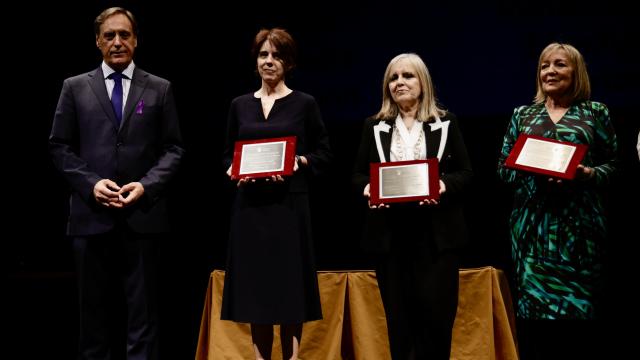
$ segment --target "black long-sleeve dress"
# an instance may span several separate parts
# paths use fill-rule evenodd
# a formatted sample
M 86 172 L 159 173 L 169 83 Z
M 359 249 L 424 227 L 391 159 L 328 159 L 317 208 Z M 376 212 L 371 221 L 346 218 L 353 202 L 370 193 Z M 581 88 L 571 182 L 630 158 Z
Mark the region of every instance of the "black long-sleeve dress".
M 276 100 L 267 118 L 263 115 L 261 100 L 251 93 L 235 98 L 230 107 L 224 159 L 226 169 L 231 164 L 235 141 L 290 136 L 297 136 L 296 154 L 305 156 L 308 162 L 282 183 L 260 181 L 245 184 L 238 189 L 231 216 L 230 232 L 221 319 L 258 324 L 288 324 L 316 320 L 322 318 L 311 234 L 310 213 L 308 194 L 310 177 L 320 174 L 326 169 L 331 157 L 328 137 L 315 98 L 297 90 L 288 95 Z

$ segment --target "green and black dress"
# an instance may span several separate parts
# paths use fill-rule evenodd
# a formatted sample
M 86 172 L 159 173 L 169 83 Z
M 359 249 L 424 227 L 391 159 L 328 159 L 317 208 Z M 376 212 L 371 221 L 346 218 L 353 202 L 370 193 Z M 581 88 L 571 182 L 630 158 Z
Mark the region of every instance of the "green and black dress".
M 617 140 L 606 105 L 597 102 L 586 101 L 573 104 L 562 118 L 556 124 L 552 121 L 544 105 L 538 104 L 516 108 L 505 136 L 499 160 L 498 173 L 502 180 L 515 187 L 514 206 L 510 218 L 510 231 L 516 274 L 517 316 L 526 319 L 589 319 L 594 317 L 594 306 L 601 284 L 602 260 L 602 247 L 606 237 L 605 215 L 602 196 L 604 188 L 616 168 L 617 158 Z M 595 177 L 585 181 L 564 181 L 560 184 L 548 183 L 548 178 L 506 168 L 504 163 L 518 137 L 521 133 L 542 136 L 551 139 L 589 145 L 588 151 L 582 163 L 595 169 Z

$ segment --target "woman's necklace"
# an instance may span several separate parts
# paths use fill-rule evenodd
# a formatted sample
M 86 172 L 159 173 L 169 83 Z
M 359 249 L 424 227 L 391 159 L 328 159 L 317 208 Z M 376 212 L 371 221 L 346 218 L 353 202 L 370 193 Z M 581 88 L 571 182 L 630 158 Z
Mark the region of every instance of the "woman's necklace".
M 397 127 L 395 123 L 393 130 L 395 135 L 394 138 L 395 146 L 397 151 L 398 157 L 402 160 L 411 160 L 405 158 L 405 145 L 402 141 L 401 136 Z M 420 129 L 418 138 L 415 143 L 413 147 L 413 159 L 417 160 L 421 159 L 421 150 L 422 144 L 424 140 L 424 132 Z M 416 126 L 420 126 L 415 124 L 414 124 Z

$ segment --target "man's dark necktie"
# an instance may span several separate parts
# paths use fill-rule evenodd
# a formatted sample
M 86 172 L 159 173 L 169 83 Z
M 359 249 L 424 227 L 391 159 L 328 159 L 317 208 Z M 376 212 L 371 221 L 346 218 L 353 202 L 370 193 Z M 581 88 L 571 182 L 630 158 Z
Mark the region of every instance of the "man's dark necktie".
M 123 75 L 119 72 L 115 72 L 108 76 L 109 78 L 114 80 L 114 87 L 112 93 L 111 100 L 113 108 L 114 109 L 117 121 L 117 126 L 119 127 L 122 119 L 123 99 L 123 92 L 122 81 Z

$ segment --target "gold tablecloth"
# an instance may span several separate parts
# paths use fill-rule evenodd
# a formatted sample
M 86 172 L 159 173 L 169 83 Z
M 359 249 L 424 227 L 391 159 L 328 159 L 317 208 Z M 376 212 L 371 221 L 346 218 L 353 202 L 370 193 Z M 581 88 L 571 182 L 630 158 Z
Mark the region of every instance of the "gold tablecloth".
M 384 312 L 374 271 L 334 271 L 329 272 L 318 272 L 318 277 L 323 315 L 323 320 L 305 323 L 303 328 L 302 339 L 299 355 L 300 360 L 390 360 Z M 518 360 L 514 317 L 510 293 L 504 273 L 492 267 L 471 269 L 461 269 L 459 281 L 459 303 L 453 333 L 451 359 L 460 360 Z M 231 360 L 254 359 L 249 325 L 220 320 L 224 272 L 216 269 L 211 274 L 205 302 L 195 360 Z M 276 326 L 274 337 L 273 359 L 281 358 L 278 330 Z

